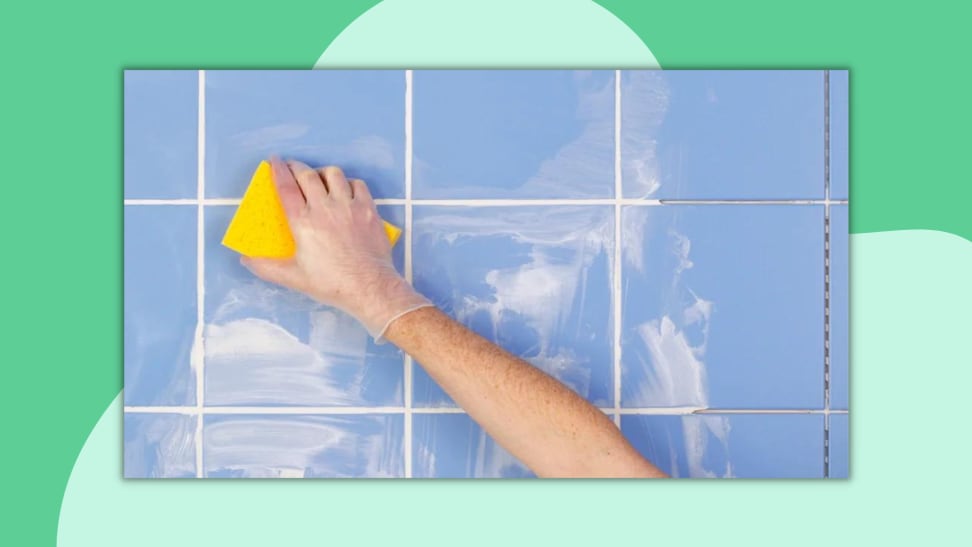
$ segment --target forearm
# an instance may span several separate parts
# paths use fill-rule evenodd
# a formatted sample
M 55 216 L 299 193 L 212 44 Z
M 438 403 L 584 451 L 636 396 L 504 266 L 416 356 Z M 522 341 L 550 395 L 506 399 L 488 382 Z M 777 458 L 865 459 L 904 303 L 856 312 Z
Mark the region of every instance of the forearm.
M 518 458 L 539 476 L 612 477 L 664 477 L 664 473 L 643 458 L 629 444 L 606 415 L 557 380 L 470 331 L 435 308 L 423 308 L 407 314 L 392 322 L 386 333 L 386 338 L 412 356 L 447 393 L 502 446 Z

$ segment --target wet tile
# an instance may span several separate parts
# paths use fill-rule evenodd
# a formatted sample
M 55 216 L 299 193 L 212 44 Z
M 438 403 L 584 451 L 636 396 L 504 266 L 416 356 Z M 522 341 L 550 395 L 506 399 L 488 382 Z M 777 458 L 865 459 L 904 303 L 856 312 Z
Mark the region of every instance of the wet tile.
M 614 193 L 614 72 L 549 70 L 491 71 L 414 71 L 413 115 L 414 149 L 413 193 L 416 198 L 542 198 L 612 197 Z
M 824 293 L 823 288 L 823 206 L 709 206 L 624 207 L 622 215 L 622 407 L 786 408 L 822 409 L 824 389 L 823 366 Z
M 830 70 L 830 167 L 831 199 L 844 200 L 849 199 L 849 73 L 845 70 Z
M 414 208 L 413 251 L 414 281 L 416 288 L 449 314 L 487 338 L 555 376 L 596 405 L 613 405 L 613 385 L 610 272 L 614 233 L 613 206 L 547 207 L 421 207 Z M 416 365 L 414 377 L 414 405 L 419 406 L 451 406 L 455 403 Z
M 823 416 L 804 414 L 775 415 L 767 414 L 708 415 L 662 416 L 632 415 L 622 416 L 621 430 L 640 453 L 673 477 L 712 478 L 823 478 Z
M 643 71 L 622 72 L 621 154 L 624 196 L 629 198 L 678 199 L 767 199 L 824 198 L 824 115 L 823 72 L 817 71 Z
M 229 405 L 371 405 L 378 406 L 401 405 L 403 401 L 403 354 L 391 344 L 376 345 L 361 325 L 350 316 L 333 308 L 321 305 L 300 294 L 260 280 L 239 264 L 239 255 L 219 244 L 234 212 L 234 207 L 206 207 L 205 328 L 204 332 L 206 405 L 224 406 Z M 380 206 L 379 215 L 400 227 L 404 224 L 404 212 L 401 206 Z M 401 271 L 404 247 L 400 242 L 394 250 L 395 263 Z
M 191 415 L 171 414 L 152 414 L 124 413 L 124 478 L 191 478 L 196 476 L 196 454 L 195 436 L 197 425 L 197 418 Z
M 849 382 L 850 378 L 849 363 L 850 354 L 849 339 L 849 231 L 848 206 L 832 206 L 830 212 L 831 216 L 830 237 L 831 244 L 830 253 L 831 260 L 830 277 L 830 408 L 848 410 L 849 401 Z
M 198 86 L 197 71 L 164 71 L 126 70 L 124 77 L 124 198 L 184 199 L 197 197 L 198 104 Z
M 203 434 L 205 474 L 207 478 L 289 478 L 400 477 L 404 475 L 403 432 L 403 415 L 390 415 L 211 415 L 205 417 Z
M 197 320 L 196 295 L 196 226 L 197 210 L 195 206 L 124 206 L 124 399 L 126 405 L 172 405 L 195 404 L 195 375 L 190 366 L 190 358 Z
M 525 466 L 501 447 L 478 426 L 467 414 L 413 414 L 413 477 L 431 478 L 525 478 L 534 476 Z
M 849 414 L 830 414 L 829 437 L 829 478 L 835 478 L 844 479 L 849 478 L 849 469 L 850 455 L 849 446 L 850 442 L 849 431 Z
M 241 197 L 257 164 L 273 153 L 301 160 L 315 167 L 332 164 L 341 166 L 349 176 L 364 179 L 377 199 L 404 197 L 404 115 L 405 93 L 403 71 L 304 70 L 300 71 L 206 71 L 206 192 L 208 197 Z

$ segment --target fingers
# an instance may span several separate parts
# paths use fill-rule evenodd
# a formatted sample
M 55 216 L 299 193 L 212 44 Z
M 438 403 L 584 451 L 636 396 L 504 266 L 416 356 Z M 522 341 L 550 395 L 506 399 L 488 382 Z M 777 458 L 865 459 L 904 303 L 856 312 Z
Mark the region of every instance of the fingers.
M 270 161 L 272 177 L 286 215 L 290 219 L 295 218 L 305 204 L 305 199 L 289 167 L 276 156 L 271 156 Z
M 347 180 L 342 170 L 335 166 L 328 166 L 317 170 L 325 181 L 331 197 L 338 200 L 349 201 L 352 197 L 352 192 Z
M 287 163 L 292 171 L 309 207 L 323 204 L 328 197 L 328 190 L 323 179 L 319 173 L 304 163 L 294 160 L 289 160 Z
M 365 182 L 360 179 L 351 179 L 350 185 L 353 199 L 362 201 L 373 202 L 373 199 Z

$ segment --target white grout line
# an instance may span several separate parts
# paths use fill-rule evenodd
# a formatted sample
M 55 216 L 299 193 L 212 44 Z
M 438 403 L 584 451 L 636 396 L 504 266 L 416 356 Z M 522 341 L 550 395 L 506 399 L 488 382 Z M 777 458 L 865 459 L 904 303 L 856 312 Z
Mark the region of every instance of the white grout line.
M 413 74 L 412 70 L 405 70 L 405 118 L 404 122 L 405 136 L 405 224 L 404 270 L 406 281 L 411 284 L 413 279 L 412 264 L 412 235 L 413 219 L 412 202 L 413 137 L 412 124 L 412 113 Z M 403 382 L 404 396 L 403 439 L 405 478 L 412 478 L 412 407 L 413 371 L 414 365 L 411 356 L 406 353 L 404 357 L 404 371 Z
M 204 339 L 203 335 L 205 294 L 204 290 L 205 270 L 205 151 L 205 71 L 201 69 L 198 74 L 197 165 L 197 304 L 196 326 L 190 361 L 196 375 L 196 404 L 198 411 L 195 438 L 195 452 L 196 478 L 202 478 L 204 474 L 203 465 L 203 430 L 204 420 L 202 412 L 204 405 Z
M 670 199 L 668 200 L 659 200 L 660 205 L 824 205 L 827 200 L 815 199 L 781 199 L 779 200 L 769 199 Z
M 617 199 L 613 198 L 557 199 L 422 199 L 383 198 L 374 200 L 377 205 L 441 206 L 450 207 L 503 207 L 526 206 L 570 206 L 613 205 L 617 203 L 632 206 L 704 205 L 848 205 L 847 200 L 711 200 L 655 200 L 628 198 Z M 197 205 L 201 200 L 194 198 L 183 199 L 125 199 L 123 204 L 128 206 L 169 205 Z M 204 198 L 202 204 L 208 206 L 238 206 L 243 198 Z M 412 161 L 406 161 L 406 166 L 410 165 Z
M 282 406 L 208 406 L 204 408 L 197 406 L 125 406 L 123 412 L 137 414 L 231 415 L 337 415 L 412 414 L 443 415 L 467 414 L 461 407 L 427 407 L 381 406 L 369 407 L 347 406 L 320 407 Z M 724 409 L 693 407 L 656 407 L 628 408 L 600 407 L 601 411 L 607 414 L 636 415 L 678 416 L 711 414 L 716 415 L 757 415 L 848 414 L 848 410 L 804 409 Z
M 410 411 L 414 414 L 466 414 L 465 410 L 460 407 L 419 407 L 417 408 L 413 407 Z
M 829 70 L 824 70 L 824 187 L 825 191 L 824 220 L 824 310 L 825 314 L 824 333 L 824 466 L 823 473 L 825 478 L 829 478 L 830 458 L 830 331 L 831 326 L 830 315 L 830 204 L 830 77 Z
M 613 387 L 614 409 L 614 421 L 616 426 L 620 428 L 621 416 L 620 408 L 621 402 L 621 323 L 622 319 L 621 304 L 621 266 L 622 262 L 621 249 L 621 202 L 623 198 L 621 151 L 621 70 L 615 70 L 615 118 L 614 137 L 615 141 L 614 160 L 614 181 L 615 185 L 614 212 L 614 270 L 612 295 L 613 299 L 613 355 L 614 359 L 613 368 L 614 383 Z

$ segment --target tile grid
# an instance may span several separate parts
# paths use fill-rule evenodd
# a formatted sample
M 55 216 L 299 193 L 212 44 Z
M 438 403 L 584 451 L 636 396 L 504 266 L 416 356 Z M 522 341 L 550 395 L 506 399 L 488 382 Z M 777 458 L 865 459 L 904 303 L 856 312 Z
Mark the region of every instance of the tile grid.
M 620 430 L 621 424 L 621 328 L 622 323 L 621 272 L 622 257 L 621 238 L 621 205 L 622 191 L 621 148 L 621 71 L 616 69 L 615 74 L 614 145 L 614 180 L 615 184 L 614 215 L 614 234 L 613 287 L 612 293 L 613 299 L 613 379 L 614 423 Z
M 824 100 L 824 184 L 825 191 L 824 218 L 824 372 L 824 450 L 823 473 L 824 478 L 828 478 L 830 473 L 830 360 L 830 329 L 831 325 L 830 306 L 830 181 L 830 75 L 829 70 L 824 70 L 823 76 Z
M 198 409 L 195 438 L 195 454 L 196 478 L 204 477 L 203 451 L 205 387 L 204 364 L 205 358 L 203 328 L 204 330 L 205 278 L 205 112 L 205 71 L 201 69 L 198 73 L 197 142 L 197 282 L 196 292 L 197 321 L 190 359 L 190 363 L 196 374 L 196 405 Z
M 614 407 L 600 409 L 613 417 L 617 425 L 622 415 L 761 414 L 822 414 L 824 418 L 824 476 L 829 476 L 829 430 L 831 414 L 847 414 L 847 410 L 830 410 L 830 278 L 830 205 L 848 205 L 848 200 L 830 200 L 830 104 L 829 71 L 824 71 L 824 161 L 825 195 L 823 200 L 661 200 L 625 199 L 622 195 L 620 143 L 621 117 L 621 100 L 620 71 L 615 71 L 615 197 L 609 199 L 412 199 L 412 71 L 407 69 L 405 96 L 405 199 L 376 199 L 378 205 L 405 205 L 405 276 L 412 282 L 412 253 L 411 226 L 413 205 L 469 207 L 559 205 L 613 205 L 615 210 L 615 275 L 613 291 L 615 328 L 614 339 Z M 645 206 L 679 205 L 680 204 L 703 205 L 822 205 L 825 211 L 824 226 L 825 318 L 824 349 L 824 409 L 741 409 L 675 408 L 620 408 L 620 347 L 620 215 L 622 205 Z M 205 198 L 205 70 L 198 72 L 198 125 L 197 194 L 196 199 L 124 199 L 124 205 L 184 205 L 197 207 L 197 322 L 190 361 L 196 377 L 196 406 L 125 406 L 125 412 L 155 414 L 193 414 L 197 416 L 195 461 L 197 477 L 203 477 L 203 414 L 403 414 L 405 419 L 405 474 L 411 476 L 412 414 L 463 414 L 462 408 L 412 408 L 412 359 L 406 354 L 404 364 L 405 404 L 401 407 L 221 407 L 205 408 L 204 389 L 204 264 L 205 258 L 204 235 L 205 206 L 237 206 L 242 198 Z
M 405 70 L 405 122 L 405 153 L 404 157 L 405 167 L 404 181 L 405 185 L 404 267 L 406 280 L 410 285 L 413 281 L 412 260 L 412 234 L 413 214 L 411 201 L 412 195 L 413 134 L 412 129 L 412 93 L 413 75 L 412 70 Z M 404 455 L 404 473 L 406 478 L 412 478 L 412 447 L 413 435 L 412 410 L 413 358 L 405 352 L 403 381 L 404 389 L 403 445 Z

